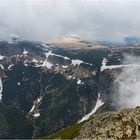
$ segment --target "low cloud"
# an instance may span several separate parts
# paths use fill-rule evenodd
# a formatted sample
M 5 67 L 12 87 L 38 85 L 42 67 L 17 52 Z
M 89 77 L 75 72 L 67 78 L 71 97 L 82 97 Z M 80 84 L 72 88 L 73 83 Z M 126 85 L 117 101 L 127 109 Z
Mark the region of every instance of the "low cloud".
M 125 55 L 124 60 L 124 64 L 135 64 L 139 66 L 135 67 L 125 67 L 123 68 L 121 73 L 116 79 L 114 82 L 114 88 L 113 86 L 114 91 L 114 95 L 113 100 L 114 100 L 114 104 L 118 109 L 123 108 L 135 107 L 140 105 L 140 57 L 137 56 Z

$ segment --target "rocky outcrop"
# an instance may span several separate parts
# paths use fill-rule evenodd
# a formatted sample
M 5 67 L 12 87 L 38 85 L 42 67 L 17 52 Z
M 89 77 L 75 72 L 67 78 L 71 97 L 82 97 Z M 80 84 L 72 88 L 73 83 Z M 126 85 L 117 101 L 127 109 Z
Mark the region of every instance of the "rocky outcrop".
M 75 124 L 54 134 L 49 137 L 45 137 L 48 138 L 52 139 L 50 138 L 68 139 L 139 139 L 140 137 L 140 107 L 136 107 L 135 109 L 130 108 L 128 109 L 123 109 L 117 112 L 108 112 L 95 115 L 88 120 L 79 124 Z
M 134 109 L 124 109 L 118 112 L 106 113 L 100 114 L 94 117 L 88 122 L 85 123 L 81 128 L 79 136 L 75 138 L 82 139 L 86 139 L 84 138 L 93 139 L 109 139 L 107 138 L 114 139 L 139 139 L 140 137 L 140 107 L 138 107 Z

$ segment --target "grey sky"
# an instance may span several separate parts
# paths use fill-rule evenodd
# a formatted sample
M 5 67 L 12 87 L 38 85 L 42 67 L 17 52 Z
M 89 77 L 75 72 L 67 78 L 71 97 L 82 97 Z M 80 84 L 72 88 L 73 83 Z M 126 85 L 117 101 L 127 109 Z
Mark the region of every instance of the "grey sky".
M 8 38 L 9 34 L 13 33 L 18 35 L 22 38 L 29 39 L 41 40 L 45 41 L 51 39 L 55 39 L 62 35 L 63 36 L 70 34 L 76 34 L 84 39 L 90 39 L 95 40 L 93 39 L 104 40 L 120 40 L 124 37 L 129 36 L 133 36 L 140 37 L 140 1 L 138 0 L 95 0 L 0 0 L 0 38 Z

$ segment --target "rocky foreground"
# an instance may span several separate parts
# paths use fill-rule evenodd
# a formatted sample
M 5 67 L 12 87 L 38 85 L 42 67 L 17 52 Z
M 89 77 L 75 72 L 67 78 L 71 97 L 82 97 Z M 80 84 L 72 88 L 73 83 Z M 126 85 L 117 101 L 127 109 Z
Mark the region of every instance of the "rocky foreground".
M 46 138 L 53 139 L 77 139 L 140 139 L 140 107 L 136 107 L 135 109 L 130 108 L 128 109 L 123 109 L 118 112 L 109 112 L 98 114 L 92 117 L 88 120 L 84 122 L 75 124 L 54 134 Z

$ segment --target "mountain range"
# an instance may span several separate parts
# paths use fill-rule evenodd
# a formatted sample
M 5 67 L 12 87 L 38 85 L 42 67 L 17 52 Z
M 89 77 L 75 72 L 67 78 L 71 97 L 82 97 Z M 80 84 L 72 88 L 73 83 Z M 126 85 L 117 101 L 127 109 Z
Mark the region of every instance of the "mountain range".
M 48 43 L 14 39 L 10 41 L 0 41 L 0 113 L 0 138 L 11 138 L 15 139 L 20 138 L 37 138 L 45 136 L 49 136 L 58 131 L 70 125 L 79 123 L 80 124 L 88 120 L 95 114 L 102 113 L 108 111 L 115 111 L 118 109 L 114 105 L 112 86 L 116 77 L 121 73 L 123 67 L 131 67 L 133 64 L 124 64 L 123 62 L 124 54 L 131 54 L 140 55 L 140 46 L 127 46 L 109 47 L 106 45 L 99 47 L 89 46 L 89 42 L 79 41 L 85 45 L 84 47 L 79 46 L 69 47 L 68 48 L 64 42 L 62 47 L 62 42 L 54 42 Z M 86 138 L 81 135 L 77 138 Z

